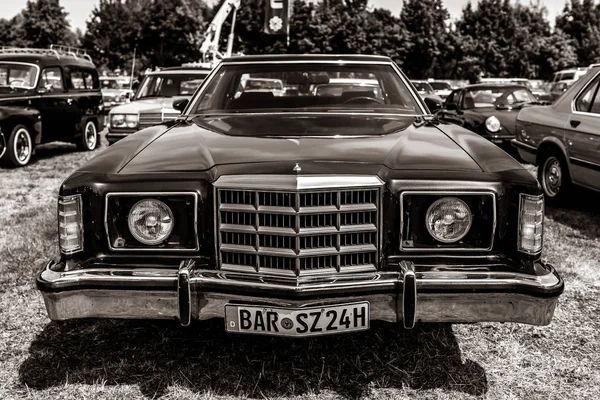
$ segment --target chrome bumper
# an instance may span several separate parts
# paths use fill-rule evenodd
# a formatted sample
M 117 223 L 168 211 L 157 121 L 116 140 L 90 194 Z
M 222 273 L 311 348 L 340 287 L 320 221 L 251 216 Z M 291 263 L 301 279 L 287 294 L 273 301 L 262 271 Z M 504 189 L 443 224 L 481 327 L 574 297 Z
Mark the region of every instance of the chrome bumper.
M 53 320 L 85 318 L 178 319 L 185 327 L 195 319 L 224 318 L 226 304 L 257 304 L 276 307 L 309 307 L 360 301 L 370 302 L 371 319 L 402 323 L 407 328 L 412 328 L 416 322 L 470 323 L 475 322 L 516 322 L 537 325 L 550 324 L 559 296 L 563 290 L 564 283 L 551 265 L 537 264 L 545 273 L 537 276 L 515 272 L 436 268 L 421 271 L 410 261 L 399 261 L 397 271 L 314 278 L 298 283 L 274 281 L 232 273 L 196 268 L 194 260 L 182 260 L 179 270 L 151 268 L 89 268 L 64 272 L 54 271 L 55 262 L 48 262 L 37 278 L 37 285 L 43 295 L 49 317 Z

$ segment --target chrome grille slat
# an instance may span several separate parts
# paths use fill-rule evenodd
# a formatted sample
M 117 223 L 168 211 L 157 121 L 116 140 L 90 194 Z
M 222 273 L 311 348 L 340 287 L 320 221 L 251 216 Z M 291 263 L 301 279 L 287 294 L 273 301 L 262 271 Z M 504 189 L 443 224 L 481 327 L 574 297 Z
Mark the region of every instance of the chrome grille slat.
M 375 270 L 379 263 L 380 241 L 379 232 L 381 187 L 363 188 L 333 188 L 324 190 L 292 191 L 249 190 L 232 188 L 218 188 L 215 194 L 215 202 L 218 237 L 217 249 L 220 269 L 292 276 L 351 271 Z

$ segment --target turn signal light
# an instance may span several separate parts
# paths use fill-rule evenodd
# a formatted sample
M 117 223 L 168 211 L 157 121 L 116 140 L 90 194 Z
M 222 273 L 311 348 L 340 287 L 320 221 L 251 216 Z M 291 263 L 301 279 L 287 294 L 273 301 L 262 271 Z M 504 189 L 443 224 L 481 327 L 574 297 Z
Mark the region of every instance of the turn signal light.
M 520 198 L 519 213 L 518 250 L 525 253 L 532 254 L 536 254 L 542 252 L 543 242 L 543 229 L 544 207 L 544 200 L 542 195 L 536 196 L 521 194 Z
M 81 195 L 74 195 L 72 196 L 59 196 L 58 209 L 59 246 L 62 254 L 69 255 L 83 250 L 83 233 L 82 210 L 82 202 Z

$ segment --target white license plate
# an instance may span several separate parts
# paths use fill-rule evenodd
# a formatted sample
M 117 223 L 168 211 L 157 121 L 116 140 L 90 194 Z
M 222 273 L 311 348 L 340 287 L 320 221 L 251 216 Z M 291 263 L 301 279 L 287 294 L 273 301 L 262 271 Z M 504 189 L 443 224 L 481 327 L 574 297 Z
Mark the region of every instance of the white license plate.
M 282 336 L 314 336 L 356 331 L 368 330 L 370 325 L 369 302 L 358 302 L 347 304 L 306 308 L 278 308 L 263 306 L 225 305 L 225 319 L 227 332 L 248 333 Z

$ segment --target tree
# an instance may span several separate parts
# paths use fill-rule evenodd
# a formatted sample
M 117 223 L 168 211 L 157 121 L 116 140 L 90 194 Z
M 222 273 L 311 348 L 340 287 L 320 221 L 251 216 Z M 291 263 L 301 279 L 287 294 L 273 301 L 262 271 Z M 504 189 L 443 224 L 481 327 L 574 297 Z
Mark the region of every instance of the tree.
M 556 17 L 556 27 L 572 38 L 576 43 L 576 51 L 579 65 L 587 66 L 592 63 L 600 61 L 600 4 L 595 5 L 593 0 L 571 0 L 566 3 L 562 14 Z
M 0 46 L 15 46 L 19 47 L 26 46 L 25 39 L 25 35 L 22 27 L 23 17 L 21 12 L 14 17 L 9 20 L 5 19 L 0 19 Z
M 31 47 L 46 48 L 53 44 L 73 45 L 74 37 L 73 33 L 69 29 L 70 25 L 67 19 L 68 14 L 60 4 L 59 0 L 28 0 L 25 8 L 22 12 L 23 22 L 22 20 L 23 37 L 25 44 Z
M 151 67 L 159 67 L 176 66 L 186 62 L 198 61 L 201 57 L 195 38 L 198 31 L 203 32 L 205 27 L 203 23 L 199 27 L 198 15 L 188 15 L 183 0 L 156 0 L 151 2 L 136 16 L 142 23 L 137 37 L 138 49 L 149 61 Z
M 140 27 L 140 22 L 131 2 L 123 2 L 119 0 L 100 0 L 99 4 L 95 6 L 87 22 L 87 28 L 82 41 L 82 45 L 99 66 L 105 66 L 112 70 L 124 67 L 125 58 L 132 54 Z
M 433 76 L 439 69 L 439 64 L 444 63 L 442 59 L 451 55 L 454 47 L 450 45 L 450 31 L 446 24 L 450 17 L 448 10 L 443 5 L 442 0 L 405 0 L 401 11 L 400 18 L 407 30 L 412 46 L 407 55 L 408 63 L 405 64 L 405 71 L 411 78 L 425 78 Z

